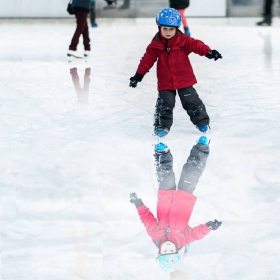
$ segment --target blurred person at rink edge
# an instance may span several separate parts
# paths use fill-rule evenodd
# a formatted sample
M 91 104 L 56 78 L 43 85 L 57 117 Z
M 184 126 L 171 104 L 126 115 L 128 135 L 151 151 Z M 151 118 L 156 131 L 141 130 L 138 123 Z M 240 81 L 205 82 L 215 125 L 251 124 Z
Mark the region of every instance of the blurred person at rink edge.
M 185 10 L 185 9 L 189 7 L 190 1 L 188 0 L 169 0 L 169 3 L 170 7 L 176 9 L 180 14 L 182 18 L 182 22 L 184 30 L 184 32 L 187 36 L 191 36 L 190 31 L 189 29 L 187 20 L 184 14 Z
M 154 132 L 159 137 L 165 137 L 169 132 L 173 122 L 173 111 L 175 104 L 176 90 L 178 93 L 183 107 L 186 111 L 194 125 L 202 132 L 207 132 L 210 120 L 206 110 L 206 108 L 193 86 L 197 81 L 195 76 L 188 55 L 193 52 L 202 56 L 206 56 L 207 58 L 216 60 L 222 58 L 221 54 L 215 50 L 211 50 L 209 46 L 205 45 L 202 41 L 187 36 L 179 30 L 181 23 L 181 16 L 179 12 L 172 8 L 165 8 L 158 13 L 156 20 L 158 27 L 158 31 L 148 46 L 144 55 L 140 61 L 135 75 L 131 77 L 129 86 L 135 88 L 138 82 L 141 82 L 144 76 L 152 67 L 157 60 L 158 97 L 155 108 L 154 121 Z
M 77 26 L 71 41 L 67 55 L 69 57 L 74 57 L 78 58 L 89 57 L 90 53 L 90 44 L 89 31 L 87 22 L 87 18 L 89 13 L 91 9 L 91 0 L 73 0 L 72 3 L 72 7 L 74 11 L 76 19 Z M 82 34 L 83 38 L 84 50 L 84 55 L 82 55 L 77 52 L 77 48 L 79 41 L 79 39 Z M 107 4 L 111 6 L 115 6 L 115 2 L 111 0 L 106 0 Z
M 213 230 L 218 229 L 222 223 L 216 220 L 201 224 L 192 228 L 188 224 L 197 198 L 193 194 L 199 179 L 204 171 L 209 153 L 209 142 L 206 136 L 201 136 L 197 142 L 192 148 L 189 156 L 183 167 L 178 185 L 178 189 L 176 191 L 175 175 L 173 169 L 173 158 L 168 146 L 161 142 L 155 146 L 155 151 L 154 155 L 158 185 L 157 218 L 155 218 L 151 211 L 144 204 L 142 199 L 138 198 L 136 193 L 130 193 L 130 202 L 135 205 L 141 220 L 145 227 L 148 234 L 158 249 L 158 253 L 157 262 L 163 271 L 170 272 L 176 271 L 181 266 L 182 258 L 179 250 L 183 248 L 185 257 L 189 249 L 190 243 L 203 238 Z
M 95 0 L 91 0 L 91 8 L 90 15 L 91 25 L 93 28 L 98 27 L 98 24 L 96 22 L 96 6 L 95 2 L 96 2 Z
M 118 8 L 118 9 L 122 10 L 123 9 L 129 9 L 130 5 L 130 0 L 124 0 L 123 5 Z
M 272 23 L 272 18 L 273 14 L 272 10 L 273 4 L 273 0 L 264 0 L 263 5 L 263 20 L 256 23 L 256 25 L 261 26 L 270 26 Z

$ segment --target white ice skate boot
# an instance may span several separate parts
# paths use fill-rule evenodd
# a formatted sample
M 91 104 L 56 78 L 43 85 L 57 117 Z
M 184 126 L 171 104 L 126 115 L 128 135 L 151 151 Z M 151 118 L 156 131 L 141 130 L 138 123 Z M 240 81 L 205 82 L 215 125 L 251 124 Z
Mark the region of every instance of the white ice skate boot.
M 84 55 L 85 58 L 89 58 L 90 54 L 90 51 L 89 50 L 85 50 Z
M 80 59 L 85 58 L 83 56 L 76 51 L 70 50 L 68 50 L 67 55 L 70 59 L 72 57 Z

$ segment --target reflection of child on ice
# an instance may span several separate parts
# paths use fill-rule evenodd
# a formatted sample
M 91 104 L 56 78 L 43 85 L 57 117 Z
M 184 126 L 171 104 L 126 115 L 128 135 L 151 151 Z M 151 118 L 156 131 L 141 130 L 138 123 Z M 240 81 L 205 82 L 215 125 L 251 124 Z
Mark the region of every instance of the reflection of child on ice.
M 176 191 L 175 176 L 173 169 L 173 157 L 166 144 L 160 143 L 155 146 L 155 156 L 157 179 L 159 184 L 157 208 L 157 219 L 143 203 L 141 199 L 134 193 L 130 194 L 130 202 L 135 204 L 140 218 L 144 225 L 148 234 L 158 248 L 158 261 L 162 269 L 169 272 L 175 271 L 179 266 L 182 260 L 178 252 L 183 247 L 188 251 L 188 244 L 202 238 L 212 230 L 216 230 L 222 223 L 215 220 L 191 228 L 188 224 L 197 198 L 192 194 L 205 167 L 209 152 L 208 139 L 203 135 L 198 141 L 198 143 L 193 147 L 187 160 L 183 167 L 178 185 L 178 189 Z

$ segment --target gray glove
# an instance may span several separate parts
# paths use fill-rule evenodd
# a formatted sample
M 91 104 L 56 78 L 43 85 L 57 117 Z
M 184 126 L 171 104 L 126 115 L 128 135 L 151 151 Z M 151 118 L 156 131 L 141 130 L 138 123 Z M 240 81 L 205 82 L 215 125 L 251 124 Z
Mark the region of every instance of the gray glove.
M 137 194 L 135 193 L 131 193 L 130 196 L 130 202 L 133 203 L 136 207 L 136 208 L 142 205 L 144 205 L 141 199 L 137 197 Z
M 210 230 L 216 230 L 221 226 L 222 222 L 220 222 L 215 219 L 214 221 L 210 221 L 206 223 L 206 224 Z

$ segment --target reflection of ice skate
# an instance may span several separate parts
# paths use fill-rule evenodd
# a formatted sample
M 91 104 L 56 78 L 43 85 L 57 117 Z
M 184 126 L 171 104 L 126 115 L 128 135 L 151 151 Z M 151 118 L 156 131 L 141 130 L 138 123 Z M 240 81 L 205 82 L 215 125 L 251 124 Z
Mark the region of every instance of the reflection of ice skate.
M 169 149 L 167 145 L 161 142 L 156 145 L 155 146 L 155 152 L 159 154 L 166 153 L 170 150 Z
M 265 62 L 266 69 L 267 68 L 271 68 L 272 66 L 272 55 L 273 49 L 272 47 L 271 36 L 270 32 L 265 33 L 259 32 L 258 35 L 264 40 L 263 51 Z
M 70 50 L 69 49 L 67 53 L 68 63 L 75 62 L 73 61 L 78 62 L 78 61 L 82 63 L 83 63 L 87 62 L 88 56 L 89 58 L 89 51 L 87 51 L 88 53 L 85 53 L 85 56 L 82 55 L 76 51 Z
M 208 145 L 209 141 L 207 137 L 203 136 L 201 136 L 197 142 L 198 143 L 204 145 Z
M 85 57 L 81 58 L 70 57 L 72 56 L 68 57 L 67 56 L 68 62 L 68 63 L 75 64 L 83 64 L 87 62 L 88 58 Z

